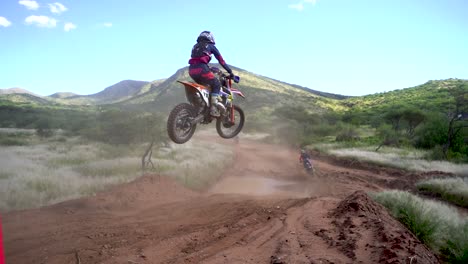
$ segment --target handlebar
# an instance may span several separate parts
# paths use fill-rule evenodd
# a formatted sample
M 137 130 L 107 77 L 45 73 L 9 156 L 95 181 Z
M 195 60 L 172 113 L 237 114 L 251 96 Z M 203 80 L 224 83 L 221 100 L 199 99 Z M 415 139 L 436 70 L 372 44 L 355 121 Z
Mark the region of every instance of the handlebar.
M 223 73 L 225 72 L 220 72 L 220 76 L 224 78 L 233 80 L 235 83 L 239 83 L 240 81 L 240 77 L 236 75 L 233 75 L 232 78 L 230 74 Z
M 235 74 L 232 78 L 230 74 L 229 74 L 220 70 L 219 68 L 215 67 L 210 67 L 210 70 L 214 73 L 219 75 L 224 78 L 233 80 L 235 83 L 239 83 L 240 81 L 240 77 L 236 75 Z
M 236 75 L 233 76 L 233 78 L 231 78 L 230 74 L 229 76 L 228 76 L 225 78 L 231 79 L 236 83 L 239 83 L 240 81 L 240 77 Z

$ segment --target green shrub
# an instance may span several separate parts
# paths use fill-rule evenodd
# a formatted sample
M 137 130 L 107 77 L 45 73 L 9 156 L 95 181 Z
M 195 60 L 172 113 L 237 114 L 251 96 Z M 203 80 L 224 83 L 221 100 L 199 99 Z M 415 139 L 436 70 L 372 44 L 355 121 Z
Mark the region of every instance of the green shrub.
M 50 137 L 54 135 L 54 132 L 51 127 L 49 119 L 44 119 L 46 118 L 39 120 L 36 124 L 36 132 L 38 136 L 46 138 Z
M 22 133 L 0 133 L 0 145 L 7 146 L 21 146 L 28 145 L 28 141 L 27 140 L 29 136 L 28 134 Z
M 52 159 L 50 159 L 47 163 L 47 167 L 52 168 L 56 168 L 72 166 L 76 166 L 84 164 L 87 162 L 89 162 L 90 161 L 82 157 L 70 157 L 69 155 L 61 157 Z
M 439 145 L 437 145 L 428 153 L 430 153 L 427 157 L 428 159 L 433 160 L 445 160 L 445 155 L 443 151 L 443 147 Z
M 415 132 L 415 136 L 414 143 L 416 147 L 424 148 L 429 149 L 445 144 L 447 142 L 447 138 L 448 122 L 444 116 L 437 114 L 432 114 L 427 116 L 431 117 L 425 123 L 425 124 L 417 128 Z
M 0 172 L 0 180 L 5 179 L 7 179 L 13 176 L 14 176 L 14 174 L 7 172 L 2 172 L 4 171 Z
M 360 138 L 358 133 L 355 128 L 350 127 L 341 132 L 336 136 L 336 141 L 340 142 L 347 141 L 356 141 L 360 140 Z
M 465 221 L 465 223 L 460 225 L 454 229 L 450 230 L 446 244 L 442 246 L 440 250 L 443 256 L 444 256 L 448 263 L 459 264 L 464 264 L 468 263 L 468 221 Z
M 16 138 L 2 138 L 4 139 L 0 139 L 0 145 L 7 146 L 23 146 L 29 144 L 24 140 Z
M 447 160 L 457 163 L 464 163 L 468 162 L 468 148 L 464 147 L 466 148 L 461 148 L 459 149 L 461 150 L 457 151 L 450 149 L 447 152 Z
M 380 145 L 391 146 L 400 146 L 401 141 L 401 137 L 398 131 L 396 131 L 391 125 L 385 124 L 383 124 L 377 128 L 377 133 L 376 131 L 377 137 L 381 140 Z

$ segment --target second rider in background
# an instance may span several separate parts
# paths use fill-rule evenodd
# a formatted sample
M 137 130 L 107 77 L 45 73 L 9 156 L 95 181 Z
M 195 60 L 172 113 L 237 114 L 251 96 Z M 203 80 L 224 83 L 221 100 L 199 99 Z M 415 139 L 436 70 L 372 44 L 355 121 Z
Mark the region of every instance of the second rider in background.
M 217 106 L 219 100 L 221 84 L 219 80 L 211 71 L 208 65 L 211 59 L 211 55 L 213 54 L 223 68 L 229 73 L 231 78 L 235 76 L 230 68 L 226 63 L 215 45 L 215 40 L 213 34 L 208 31 L 203 31 L 197 39 L 197 43 L 192 48 L 191 58 L 188 63 L 190 64 L 189 69 L 189 74 L 194 81 L 200 84 L 210 86 L 211 88 L 211 104 L 210 113 L 212 116 L 219 117 L 220 113 Z

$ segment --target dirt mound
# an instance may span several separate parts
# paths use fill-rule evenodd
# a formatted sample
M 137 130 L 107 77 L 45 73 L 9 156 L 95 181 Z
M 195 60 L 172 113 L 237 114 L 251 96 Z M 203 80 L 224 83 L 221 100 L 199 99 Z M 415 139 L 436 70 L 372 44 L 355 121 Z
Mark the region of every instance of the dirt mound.
M 123 211 L 130 211 L 142 209 L 148 206 L 154 206 L 160 204 L 188 199 L 198 196 L 200 194 L 184 187 L 173 179 L 166 177 L 162 177 L 158 175 L 145 175 L 130 183 L 117 186 L 93 196 L 64 202 L 51 206 L 50 210 L 66 211 L 68 213 L 90 212 L 92 211 L 97 212 L 112 211 L 110 212 Z
M 382 213 L 385 209 L 379 204 L 373 201 L 365 192 L 361 191 L 357 191 L 347 197 L 342 201 L 341 201 L 337 207 L 333 212 L 333 216 L 337 218 L 341 218 L 347 215 L 352 215 L 362 217 L 376 216 Z
M 412 234 L 396 220 L 390 216 L 384 207 L 374 201 L 362 191 L 357 191 L 339 203 L 336 209 L 331 212 L 330 217 L 334 219 L 332 222 L 335 227 L 331 230 L 322 230 L 319 232 L 325 240 L 337 247 L 349 257 L 355 260 L 364 254 L 369 256 L 369 260 L 375 263 L 439 263 L 434 254 L 427 248 Z

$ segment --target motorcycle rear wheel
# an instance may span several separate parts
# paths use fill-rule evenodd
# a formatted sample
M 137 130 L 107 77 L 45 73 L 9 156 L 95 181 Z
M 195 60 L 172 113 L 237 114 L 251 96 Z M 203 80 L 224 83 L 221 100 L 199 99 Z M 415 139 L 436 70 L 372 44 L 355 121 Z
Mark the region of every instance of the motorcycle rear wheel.
M 196 111 L 195 107 L 187 103 L 181 103 L 174 108 L 169 115 L 167 122 L 167 130 L 169 138 L 174 142 L 178 144 L 182 144 L 190 140 L 194 133 L 196 129 L 196 124 L 191 125 L 191 122 L 196 115 Z
M 245 116 L 243 111 L 239 106 L 235 105 L 233 105 L 234 117 L 234 122 L 232 122 L 230 112 L 225 116 L 221 116 L 221 117 L 217 119 L 216 126 L 217 131 L 220 136 L 227 139 L 232 138 L 238 135 L 242 129 L 245 121 Z M 231 111 L 231 109 L 228 109 L 228 111 Z

